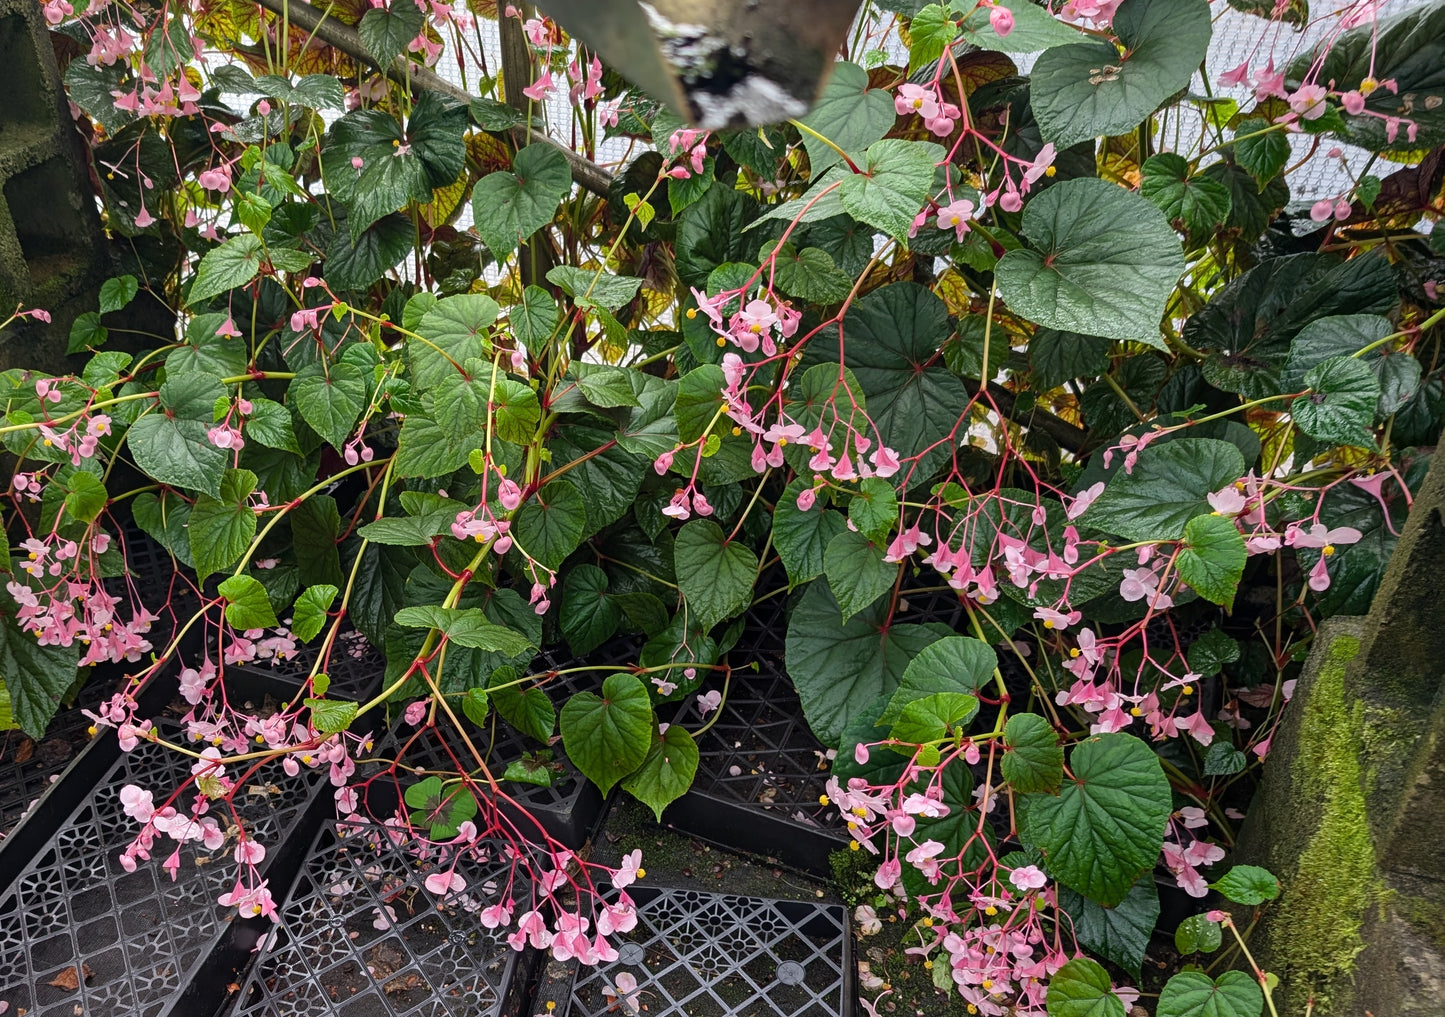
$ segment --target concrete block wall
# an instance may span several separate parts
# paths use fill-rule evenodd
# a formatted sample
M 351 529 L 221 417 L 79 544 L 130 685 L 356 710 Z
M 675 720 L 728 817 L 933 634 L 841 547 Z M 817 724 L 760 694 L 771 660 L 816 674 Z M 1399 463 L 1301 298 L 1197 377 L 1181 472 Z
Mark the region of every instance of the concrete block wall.
M 73 369 L 64 355 L 71 323 L 79 313 L 96 308 L 96 291 L 108 272 L 109 249 L 100 225 L 83 142 L 74 128 L 46 24 L 37 0 L 0 0 L 0 309 L 7 315 L 17 305 L 44 308 L 52 314 L 52 324 L 29 322 L 0 332 L 0 368 L 27 366 L 58 373 Z

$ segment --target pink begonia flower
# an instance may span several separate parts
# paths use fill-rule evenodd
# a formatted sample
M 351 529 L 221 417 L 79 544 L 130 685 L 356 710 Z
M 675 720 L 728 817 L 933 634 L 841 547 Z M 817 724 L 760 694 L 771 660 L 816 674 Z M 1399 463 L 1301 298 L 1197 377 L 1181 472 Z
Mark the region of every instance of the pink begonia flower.
M 1247 505 L 1247 500 L 1243 492 L 1233 485 L 1229 485 L 1208 495 L 1207 500 L 1214 514 L 1233 517 L 1243 512 Z
M 1366 104 L 1365 96 L 1359 90 L 1352 90 L 1341 94 L 1341 103 L 1346 112 L 1352 115 L 1357 115 L 1363 112 Z
M 503 478 L 499 483 L 497 493 L 499 502 L 506 511 L 515 511 L 521 503 L 522 493 L 520 488 L 513 480 Z
M 1289 104 L 1294 113 L 1305 120 L 1315 120 L 1324 115 L 1328 108 L 1326 98 L 1328 93 L 1326 87 L 1316 84 L 1305 84 L 1288 97 Z
M 416 726 L 422 723 L 425 717 L 430 699 L 419 699 L 407 705 L 403 716 L 404 722 L 411 726 Z
M 1323 554 L 1311 569 L 1308 578 L 1308 584 L 1311 590 L 1317 593 L 1323 592 L 1329 588 L 1331 581 L 1328 571 L 1328 558 Z
M 881 890 L 889 890 L 897 883 L 901 875 L 901 863 L 897 857 L 893 857 L 882 863 L 874 876 L 874 882 Z
M 940 870 L 940 864 L 935 858 L 945 850 L 945 845 L 937 841 L 929 839 L 913 848 L 905 857 L 908 862 L 916 868 L 931 882 L 936 880 Z
M 1239 87 L 1249 79 L 1248 59 L 1236 67 L 1222 73 L 1217 81 L 1222 88 L 1230 88 Z
M 224 164 L 198 174 L 197 183 L 203 188 L 210 191 L 224 192 L 229 190 L 231 186 L 231 176 L 229 166 Z
M 620 1001 L 624 1004 L 627 1013 L 640 1013 L 640 994 L 636 977 L 629 972 L 624 971 L 614 975 L 612 984 L 604 984 L 603 993 L 609 1005 L 614 1006 Z
M 957 198 L 948 205 L 939 209 L 937 220 L 938 229 L 945 231 L 951 229 L 955 231 L 957 240 L 961 241 L 970 228 L 969 222 L 975 213 L 975 207 L 973 202 L 966 199 Z
M 1327 528 L 1324 524 L 1315 522 L 1306 530 L 1302 524 L 1293 524 L 1286 529 L 1285 543 L 1289 546 L 1300 548 L 1330 548 L 1334 545 L 1346 545 L 1355 543 L 1362 539 L 1363 534 L 1359 530 L 1352 527 Z
M 235 862 L 240 865 L 259 865 L 264 858 L 266 853 L 265 846 L 253 839 L 244 839 L 239 841 L 234 851 Z
M 799 511 L 806 512 L 812 508 L 816 500 L 816 489 L 809 487 L 799 492 L 796 502 Z
M 642 853 L 640 849 L 636 849 L 623 857 L 621 863 L 612 877 L 612 884 L 614 888 L 621 890 L 634 883 L 637 879 L 642 877 L 645 871 L 642 867 Z
M 1025 891 L 1042 888 L 1047 882 L 1047 876 L 1037 866 L 1029 865 L 1012 870 L 1009 876 L 1009 880 L 1018 890 Z
M 926 120 L 938 116 L 938 102 L 934 92 L 912 82 L 901 85 L 895 98 L 895 110 L 898 115 L 905 116 L 916 113 Z
M 1255 98 L 1257 102 L 1271 96 L 1287 100 L 1288 96 L 1284 89 L 1284 71 L 1275 71 L 1272 56 L 1264 69 L 1255 74 Z
M 1078 610 L 1066 613 L 1050 608 L 1039 607 L 1035 611 L 1033 617 L 1043 622 L 1045 628 L 1060 631 L 1066 630 L 1070 625 L 1075 624 L 1081 619 L 1081 614 Z
M 722 699 L 721 692 L 714 690 L 698 697 L 698 708 L 700 716 L 704 716 L 720 707 Z
M 523 94 L 533 101 L 545 101 L 554 89 L 553 79 L 550 72 L 544 71 L 532 85 L 523 89 Z
M 1066 518 L 1072 521 L 1080 517 L 1097 499 L 1103 492 L 1106 486 L 1105 482 L 1099 481 L 1087 488 L 1072 499 L 1066 511 Z
M 539 911 L 529 910 L 518 918 L 517 931 L 506 938 L 513 950 L 521 951 L 528 945 L 535 949 L 546 949 L 552 944 L 552 935 L 547 928 L 544 917 Z
M 999 37 L 1005 37 L 1014 29 L 1015 19 L 1013 13 L 1008 9 L 999 5 L 995 5 L 990 12 L 990 25 Z
M 439 896 L 444 896 L 451 892 L 460 891 L 466 887 L 466 881 L 461 875 L 454 872 L 438 871 L 427 876 L 424 882 L 425 888 L 430 892 Z
M 1206 747 L 1210 745 L 1215 736 L 1215 732 L 1201 710 L 1190 716 L 1178 720 L 1179 729 L 1186 730 L 1198 741 Z

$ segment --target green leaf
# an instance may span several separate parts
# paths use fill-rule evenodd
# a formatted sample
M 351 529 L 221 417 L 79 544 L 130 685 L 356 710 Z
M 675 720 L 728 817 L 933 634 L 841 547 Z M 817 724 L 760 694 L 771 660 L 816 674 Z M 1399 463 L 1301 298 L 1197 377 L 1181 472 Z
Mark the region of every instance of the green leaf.
M 1184 919 L 1175 931 L 1174 941 L 1177 950 L 1183 957 L 1195 953 L 1211 953 L 1218 949 L 1222 943 L 1221 924 L 1210 920 L 1206 914 L 1197 914 Z
M 1188 522 L 1198 516 L 1212 512 L 1206 496 L 1239 479 L 1246 472 L 1243 457 L 1234 444 L 1218 439 L 1184 438 L 1148 447 L 1140 453 L 1131 473 L 1119 468 L 1109 480 L 1105 490 L 1081 517 L 1090 525 L 1134 541 L 1182 539 Z
M 1275 900 L 1280 894 L 1279 881 L 1269 871 L 1257 866 L 1236 865 L 1217 881 L 1209 885 L 1233 903 L 1250 906 L 1258 905 L 1268 900 Z
M 1208 232 L 1223 225 L 1231 208 L 1231 195 L 1227 186 L 1211 178 L 1190 176 L 1188 162 L 1177 154 L 1167 153 L 1147 158 L 1142 168 L 1142 195 L 1159 207 L 1169 221 L 1177 225 L 1182 223 L 1186 231 L 1194 233 Z
M 236 630 L 275 628 L 278 623 L 265 588 L 257 579 L 249 575 L 234 575 L 219 583 L 218 590 L 227 602 L 225 613 L 226 620 Z
M 803 124 L 858 160 L 867 148 L 884 137 L 896 121 L 893 98 L 886 89 L 870 88 L 867 71 L 853 62 L 837 62 L 833 67 L 824 89 Z M 834 148 L 803 131 L 803 142 L 814 178 L 842 159 Z
M 908 28 L 909 50 L 909 73 L 914 73 L 923 68 L 936 64 L 946 48 L 953 42 L 957 34 L 957 28 L 946 5 L 928 4 L 918 11 L 909 22 Z
M 264 397 L 256 396 L 251 398 L 252 412 L 246 419 L 243 430 L 246 438 L 271 448 L 300 455 L 301 451 L 295 435 L 291 414 L 284 406 Z
M 842 206 L 856 219 L 882 231 L 901 243 L 907 240 L 914 218 L 931 193 L 935 165 L 944 159 L 943 149 L 934 143 L 887 139 L 868 146 L 862 172 L 844 177 L 840 190 Z
M 1066 886 L 1058 887 L 1059 904 L 1072 920 L 1072 928 L 1080 946 L 1130 972 L 1137 980 L 1140 976 L 1143 960 L 1160 913 L 1158 888 L 1152 880 L 1144 878 L 1136 882 L 1123 902 L 1113 908 L 1105 908 L 1083 897 Z
M 436 841 L 450 840 L 458 835 L 460 824 L 475 817 L 478 809 L 476 801 L 463 782 L 456 782 L 447 787 L 437 776 L 430 776 L 406 789 L 404 800 L 413 810 L 409 818 L 413 826 L 426 828 L 430 839 Z
M 202 258 L 188 295 L 187 303 L 193 305 L 246 284 L 256 277 L 265 258 L 262 241 L 256 235 L 245 233 L 231 238 L 209 252 Z
M 418 392 L 434 388 L 445 378 L 459 373 L 458 369 L 469 360 L 485 358 L 490 348 L 489 329 L 500 313 L 499 305 L 491 298 L 482 294 L 465 294 L 441 299 L 422 316 L 415 330 L 425 341 L 407 339 L 407 351 L 412 370 L 412 386 Z
M 964 730 L 978 712 L 979 704 L 975 696 L 954 692 L 941 692 L 915 699 L 904 706 L 899 717 L 890 730 L 889 738 L 913 745 L 937 741 L 949 737 L 951 729 Z
M 574 654 L 582 656 L 602 645 L 615 634 L 623 616 L 623 609 L 616 598 L 608 595 L 608 576 L 602 569 L 589 563 L 581 563 L 570 569 L 563 581 L 561 604 L 559 614 L 559 625 Z
M 1240 971 L 1225 971 L 1216 981 L 1202 972 L 1188 971 L 1174 975 L 1166 984 L 1160 994 L 1157 1011 L 1158 1017 L 1260 1017 L 1264 1006 L 1264 996 L 1257 980 L 1250 974 Z
M 68 339 L 67 354 L 81 353 L 87 349 L 96 349 L 105 344 L 108 339 L 108 329 L 102 325 L 99 312 L 84 312 L 76 317 L 71 326 Z
M 381 66 L 389 65 L 395 58 L 406 53 L 407 47 L 425 27 L 425 15 L 414 5 L 401 3 L 382 8 L 374 8 L 367 11 L 356 28 L 366 49 L 381 61 Z
M 590 692 L 576 693 L 562 709 L 560 723 L 564 747 L 571 762 L 606 794 L 617 783 L 638 769 L 651 750 L 655 725 L 650 697 L 642 681 L 634 675 L 615 674 L 604 680 L 601 698 Z
M 1246 756 L 1227 741 L 1214 741 L 1205 752 L 1203 771 L 1205 776 L 1227 776 L 1242 772 L 1246 768 L 1248 760 Z
M 786 293 L 807 302 L 828 305 L 839 303 L 851 292 L 853 279 L 837 268 L 831 255 L 817 247 L 807 247 L 799 251 L 790 243 L 785 243 L 778 249 L 775 262 L 775 284 Z M 770 243 L 765 249 L 764 258 L 769 253 Z
M 297 599 L 293 609 L 291 632 L 302 642 L 308 642 L 318 635 L 327 622 L 327 614 L 339 591 L 335 585 L 323 584 L 307 588 Z
M 1036 714 L 1019 714 L 1010 718 L 1004 728 L 1005 753 L 1001 761 L 1002 775 L 1016 793 L 1056 793 L 1061 785 L 1064 753 L 1057 734 L 1046 719 Z
M 1347 445 L 1371 448 L 1375 443 L 1370 431 L 1380 394 L 1380 384 L 1374 373 L 1363 360 L 1351 357 L 1332 357 L 1310 369 L 1303 380 L 1311 392 L 1294 400 L 1291 406 L 1291 417 L 1304 434 L 1330 445 Z
M 637 397 L 631 378 L 635 372 L 628 369 L 609 365 L 590 364 L 578 361 L 573 366 L 577 387 L 591 405 L 603 408 L 628 407 L 640 407 L 641 403 Z
M 1087 958 L 1079 957 L 1068 962 L 1056 972 L 1049 982 L 1046 998 L 1047 1017 L 1125 1017 L 1126 1012 L 1122 1002 L 1112 991 L 1109 975 L 1101 965 Z
M 694 442 L 707 432 L 717 418 L 721 403 L 721 392 L 725 386 L 725 379 L 721 367 L 714 364 L 704 364 L 690 371 L 679 380 L 675 406 L 677 432 L 683 442 Z
M 1179 241 L 1161 212 L 1146 199 L 1105 181 L 1084 177 L 1057 183 L 1033 198 L 1023 210 L 1022 231 L 1034 248 L 1008 251 L 995 269 L 1001 295 L 1015 313 L 1046 327 L 1115 339 L 1137 340 L 1164 349 L 1159 326 L 1168 299 L 1185 267 Z
M 349 230 L 337 230 L 328 248 L 323 271 L 324 279 L 335 289 L 363 289 L 373 284 L 399 263 L 411 252 L 416 241 L 416 227 L 406 215 L 397 213 L 384 216 L 355 237 Z
M 999 36 L 991 27 L 987 8 L 959 7 L 971 14 L 963 20 L 961 36 L 970 43 L 983 49 L 1008 53 L 1036 53 L 1054 47 L 1079 42 L 1080 32 L 1050 15 L 1048 9 L 1028 0 L 1000 0 L 994 6 L 1007 8 L 1014 16 L 1014 27 L 1007 36 Z
M 1125 0 L 1113 18 L 1112 27 L 1128 54 L 1124 60 L 1111 42 L 1097 41 L 1073 43 L 1045 50 L 1035 63 L 1031 77 L 1030 104 L 1044 139 L 1061 149 L 1102 136 L 1128 135 L 1175 93 L 1188 88 L 1191 76 L 1205 58 L 1211 36 L 1211 12 L 1205 0 Z
M 1206 599 L 1227 608 L 1231 608 L 1248 557 L 1243 537 L 1233 521 L 1217 515 L 1202 515 L 1189 520 L 1184 531 L 1184 544 L 1180 549 L 1176 562 L 1181 579 Z
M 1049 329 L 1039 329 L 1029 341 L 1028 348 L 1030 366 L 1036 392 L 1047 392 L 1070 380 L 1096 377 L 1108 371 L 1111 341 L 1105 338 Z
M 159 496 L 146 491 L 135 498 L 132 508 L 133 516 L 137 525 L 183 564 L 193 566 L 189 541 L 188 521 L 192 510 L 190 505 L 174 490 L 163 490 Z
M 82 470 L 75 470 L 66 481 L 67 493 L 64 500 L 66 511 L 74 518 L 83 523 L 91 523 L 98 517 L 109 502 L 108 493 L 102 481 L 91 474 Z
M 1282 127 L 1273 127 L 1266 119 L 1252 118 L 1241 122 L 1236 129 L 1233 150 L 1236 163 L 1260 182 L 1268 181 L 1279 175 L 1289 160 L 1291 150 L 1287 134 Z
M 690 787 L 696 774 L 700 753 L 692 734 L 681 725 L 671 724 L 665 732 L 653 738 L 651 747 L 638 770 L 621 782 L 623 788 L 652 809 L 658 822 L 662 822 L 662 814 L 667 805 L 684 795 Z
M 311 724 L 321 734 L 334 734 L 347 730 L 355 719 L 358 711 L 358 704 L 354 701 L 307 698 L 303 704 L 311 710 Z
M 201 491 L 219 498 L 221 480 L 231 460 L 229 453 L 211 444 L 207 435 L 212 422 L 212 411 L 217 399 L 225 396 L 225 390 L 217 378 L 199 373 L 187 373 L 167 380 L 159 389 L 160 409 L 141 416 L 127 431 L 127 444 L 138 468 L 152 479 L 163 484 Z
M 21 629 L 15 614 L 16 607 L 7 594 L 2 598 L 4 617 L 0 629 L 0 683 L 8 700 L 12 723 L 37 742 L 43 739 L 63 695 L 76 681 L 80 648 L 77 642 L 68 647 L 39 645 L 32 633 Z
M 815 735 L 827 746 L 836 746 L 850 720 L 879 696 L 893 693 L 911 659 L 927 646 L 952 632 L 941 624 L 887 624 L 889 607 L 886 602 L 878 603 L 845 621 L 826 583 L 812 582 L 794 608 L 789 621 L 786 640 L 786 665 L 798 691 L 806 718 Z
M 395 622 L 405 627 L 435 629 L 450 641 L 462 646 L 500 653 L 507 657 L 517 657 L 535 647 L 528 637 L 506 626 L 494 624 L 487 619 L 480 608 L 447 608 L 429 605 L 406 607 L 396 613 Z
M 877 543 L 882 543 L 894 526 L 900 523 L 897 499 L 892 483 L 871 476 L 859 482 L 852 498 L 848 503 L 848 517 L 860 534 Z
M 248 502 L 256 488 L 257 478 L 251 471 L 227 469 L 221 482 L 219 499 L 204 494 L 197 498 L 190 516 L 189 529 L 192 551 L 198 578 L 203 580 L 210 575 L 230 568 L 250 546 L 257 529 L 256 511 Z
M 520 302 L 509 308 L 509 324 L 516 338 L 526 350 L 536 354 L 540 352 L 558 326 L 558 310 L 555 301 L 547 291 L 535 286 L 529 286 L 524 289 Z
M 99 296 L 99 307 L 101 315 L 124 309 L 138 293 L 138 283 L 136 277 L 128 274 L 107 280 L 102 284 Z
M 831 539 L 847 528 L 844 519 L 839 513 L 825 510 L 825 498 L 821 498 L 810 510 L 804 512 L 797 507 L 797 496 L 812 486 L 810 477 L 799 477 L 789 484 L 775 505 L 772 520 L 773 543 L 788 574 L 790 586 L 797 586 L 823 573 L 825 550 Z
M 480 179 L 473 190 L 473 213 L 479 234 L 498 261 L 503 261 L 529 236 L 551 223 L 559 203 L 571 191 L 572 179 L 569 164 L 559 148 L 533 143 L 516 152 L 511 171 L 496 171 Z
M 892 589 L 899 576 L 899 564 L 885 562 L 883 552 L 862 533 L 844 529 L 829 542 L 824 554 L 824 568 L 829 585 L 838 604 L 844 621 L 866 608 Z
M 341 361 L 328 365 L 318 361 L 303 367 L 290 382 L 288 393 L 302 419 L 337 450 L 341 450 L 350 438 L 367 403 L 369 387 L 361 368 L 347 361 Z
M 556 723 L 556 712 L 546 692 L 534 686 L 523 691 L 511 683 L 517 679 L 511 667 L 503 667 L 494 672 L 489 682 L 488 695 L 490 701 L 497 711 L 513 728 L 537 741 L 545 743 L 551 740 Z
M 706 632 L 719 622 L 736 615 L 749 603 L 758 569 L 758 558 L 742 541 L 730 540 L 718 524 L 708 519 L 694 519 L 684 525 L 674 540 L 674 566 L 680 589 L 699 627 Z
M 844 359 L 867 397 L 866 409 L 884 444 L 905 457 L 917 455 L 936 445 L 919 464 L 918 475 L 930 475 L 951 453 L 946 437 L 954 430 L 970 397 L 962 380 L 937 363 L 938 350 L 952 332 L 946 307 L 938 296 L 910 280 L 878 288 L 857 301 L 844 318 Z M 808 396 L 814 405 L 831 397 L 837 385 L 836 367 L 831 374 L 820 366 L 806 373 L 798 396 Z M 840 392 L 837 399 L 845 404 L 841 412 L 847 414 L 847 394 Z M 819 371 L 816 383 L 812 371 Z
M 565 291 L 579 306 L 598 307 L 615 312 L 635 298 L 643 280 L 637 277 L 621 277 L 598 271 L 563 265 L 555 267 L 548 272 L 547 279 Z
M 508 378 L 498 378 L 492 393 L 492 407 L 497 437 L 520 444 L 525 444 L 534 439 L 542 415 L 537 395 L 529 386 Z
M 556 480 L 543 487 L 517 511 L 513 521 L 512 536 L 543 567 L 554 570 L 559 568 L 568 555 L 577 548 L 586 533 L 587 517 L 586 501 L 574 486 L 566 480 Z
M 1116 732 L 1091 738 L 1074 746 L 1070 761 L 1071 776 L 1057 796 L 1027 794 L 1019 797 L 1021 840 L 1042 852 L 1052 875 L 1087 897 L 1108 907 L 1124 900 L 1131 886 L 1158 858 L 1172 805 L 1170 786 L 1157 756 L 1146 743 L 1131 735 Z

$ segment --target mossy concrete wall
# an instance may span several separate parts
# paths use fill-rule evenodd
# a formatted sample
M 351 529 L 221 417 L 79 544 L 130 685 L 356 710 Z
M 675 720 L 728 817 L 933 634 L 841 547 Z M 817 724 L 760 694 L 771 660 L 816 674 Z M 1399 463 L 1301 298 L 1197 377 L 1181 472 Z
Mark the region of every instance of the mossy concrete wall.
M 1316 1017 L 1439 1017 L 1445 1013 L 1445 696 L 1445 595 L 1445 457 L 1437 457 L 1416 500 L 1369 616 L 1334 619 L 1322 625 L 1294 697 L 1273 740 L 1262 786 L 1243 830 L 1235 860 L 1263 865 L 1280 877 L 1285 892 L 1266 910 L 1256 933 L 1257 959 L 1281 978 L 1282 1016 L 1305 1014 L 1312 1000 Z
M 58 373 L 75 369 L 64 357 L 70 326 L 78 314 L 96 307 L 96 292 L 108 269 L 108 247 L 101 229 L 82 139 L 75 130 L 61 83 L 49 34 L 37 0 L 0 0 L 0 92 L 5 106 L 0 115 L 0 321 L 20 306 L 45 309 L 53 316 L 51 325 L 30 321 L 0 333 L 0 368 L 21 365 Z

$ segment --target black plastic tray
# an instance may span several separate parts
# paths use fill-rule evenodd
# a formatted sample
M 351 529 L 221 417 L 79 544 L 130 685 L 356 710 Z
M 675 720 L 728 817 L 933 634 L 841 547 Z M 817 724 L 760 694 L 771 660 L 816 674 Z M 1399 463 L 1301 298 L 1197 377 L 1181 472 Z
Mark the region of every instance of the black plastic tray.
M 470 1017 L 521 1017 L 535 956 L 512 951 L 499 930 L 487 931 L 461 899 L 487 902 L 487 887 L 506 875 L 503 863 L 461 859 L 456 870 L 468 882 L 468 888 L 441 901 L 422 886 L 428 871 L 413 855 L 416 843 L 394 844 L 378 824 L 351 826 L 327 823 L 312 843 L 294 888 L 281 909 L 282 923 L 259 955 L 235 1000 L 219 1012 L 244 1017 L 407 1017 L 415 1015 Z
M 632 932 L 614 937 L 620 959 L 594 968 L 550 964 L 530 1012 L 545 1013 L 550 1002 L 561 1017 L 610 1017 L 644 1012 L 649 1017 L 849 1017 L 856 1012 L 856 970 L 845 909 L 840 905 L 723 895 L 698 891 L 632 886 L 627 891 L 637 905 L 638 924 Z M 636 981 L 635 1009 L 618 987 L 618 976 L 626 972 Z
M 118 857 L 139 829 L 123 812 L 118 793 L 126 783 L 167 790 L 179 785 L 190 769 L 186 757 L 145 742 L 129 753 L 119 754 L 113 732 L 106 731 L 78 758 L 60 784 L 80 786 L 82 795 L 101 789 L 92 800 L 83 800 L 57 827 L 41 822 L 48 814 L 32 815 L 19 829 L 32 834 L 49 833 L 48 841 L 22 866 L 15 864 L 21 850 L 35 841 L 8 843 L 0 861 L 7 886 L 0 895 L 0 999 L 10 1003 L 10 1012 L 39 1017 L 74 1017 L 74 1013 L 144 1015 L 197 1013 L 208 995 L 218 999 L 226 982 L 211 977 L 214 951 L 247 924 L 234 921 L 234 911 L 216 902 L 234 881 L 230 842 L 211 853 L 195 842 L 182 847 L 178 877 L 173 883 L 158 864 L 171 845 L 157 840 L 154 860 L 127 874 Z M 237 812 L 268 850 L 262 874 L 288 870 L 287 844 L 325 783 L 322 771 L 306 770 L 289 778 L 278 764 L 269 764 L 250 779 L 247 788 L 279 790 L 280 794 L 238 794 Z M 168 737 L 179 737 L 179 726 L 164 718 L 156 724 Z M 107 753 L 119 757 L 103 768 Z

